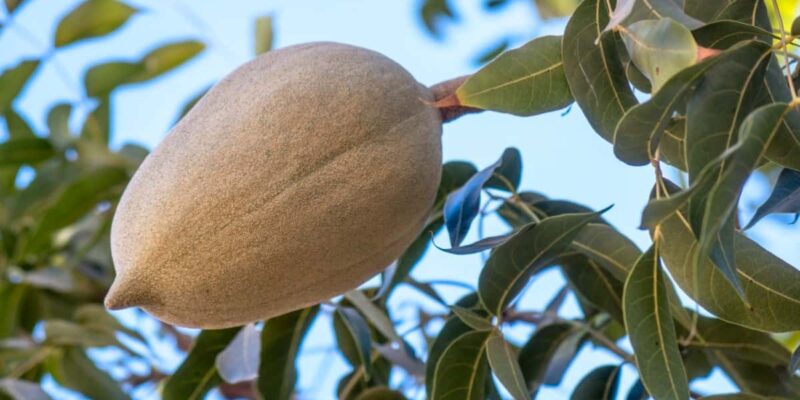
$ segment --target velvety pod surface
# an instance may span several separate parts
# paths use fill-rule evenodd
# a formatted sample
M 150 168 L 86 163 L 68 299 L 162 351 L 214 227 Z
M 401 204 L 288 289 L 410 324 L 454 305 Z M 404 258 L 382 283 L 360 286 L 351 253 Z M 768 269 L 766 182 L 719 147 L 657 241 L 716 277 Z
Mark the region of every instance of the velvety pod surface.
M 171 132 L 143 163 L 122 197 L 112 225 L 112 251 L 118 275 L 105 301 L 110 308 L 139 306 L 164 321 L 185 326 L 212 328 L 232 326 L 278 315 L 319 302 L 352 289 L 390 264 L 421 230 L 431 207 L 440 177 L 441 149 L 441 123 L 430 93 L 399 65 L 373 51 L 335 43 L 312 43 L 270 52 L 242 66 L 218 83 Z

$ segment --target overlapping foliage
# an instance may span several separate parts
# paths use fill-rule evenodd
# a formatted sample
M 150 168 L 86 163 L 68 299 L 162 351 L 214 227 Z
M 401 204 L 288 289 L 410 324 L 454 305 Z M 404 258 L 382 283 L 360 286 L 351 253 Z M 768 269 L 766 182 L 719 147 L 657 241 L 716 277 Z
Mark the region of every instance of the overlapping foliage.
M 37 384 L 49 375 L 60 385 L 91 398 L 127 398 L 137 385 L 157 382 L 164 399 L 198 399 L 216 387 L 224 397 L 292 398 L 297 383 L 297 358 L 310 327 L 321 314 L 329 314 L 338 349 L 353 370 L 339 381 L 338 396 L 347 399 L 402 399 L 415 393 L 433 399 L 533 398 L 543 386 L 559 385 L 581 346 L 605 348 L 619 360 L 586 374 L 572 391 L 572 399 L 612 399 L 619 394 L 622 365 L 635 364 L 639 379 L 626 398 L 685 399 L 701 397 L 692 384 L 717 369 L 732 380 L 744 394 L 706 397 L 717 399 L 799 398 L 800 380 L 793 374 L 800 361 L 773 333 L 800 331 L 800 272 L 746 236 L 738 217 L 738 201 L 747 178 L 761 169 L 781 170 L 773 192 L 747 226 L 772 213 L 800 213 L 800 118 L 794 45 L 800 43 L 800 23 L 772 26 L 770 0 L 619 0 L 547 1 L 536 1 L 542 16 L 570 16 L 563 35 L 542 37 L 495 57 L 503 45 L 484 58 L 489 63 L 466 80 L 449 100 L 469 107 L 529 116 L 567 107 L 574 102 L 597 133 L 611 144 L 605 150 L 625 163 L 654 169 L 654 185 L 641 225 L 650 231 L 653 245 L 644 252 L 602 218 L 603 211 L 519 189 L 523 156 L 513 147 L 482 171 L 466 161 L 445 163 L 440 188 L 426 230 L 382 276 L 382 286 L 349 292 L 334 302 L 297 311 L 243 328 L 204 331 L 193 338 L 165 325 L 163 329 L 188 356 L 173 374 L 152 367 L 144 374 L 124 366 L 124 379 L 113 379 L 86 350 L 93 348 L 117 348 L 130 360 L 148 360 L 148 341 L 136 330 L 122 325 L 99 305 L 113 275 L 108 243 L 110 219 L 122 189 L 148 151 L 138 146 L 109 147 L 112 91 L 168 73 L 204 50 L 201 42 L 187 41 L 158 46 L 135 60 L 117 60 L 93 65 L 84 75 L 85 98 L 94 104 L 75 133 L 72 115 L 87 102 L 55 104 L 47 113 L 47 131 L 35 132 L 14 103 L 48 56 L 7 66 L 0 76 L 0 108 L 9 134 L 0 145 L 0 395 L 17 399 L 48 398 Z M 434 284 L 417 281 L 412 273 L 437 231 L 449 232 L 451 254 L 488 253 L 474 292 L 451 305 L 441 299 Z M 61 20 L 53 38 L 53 51 L 116 31 L 140 11 L 117 0 L 86 0 Z M 440 303 L 447 313 L 421 316 L 417 327 L 429 340 L 423 347 L 409 342 L 397 329 L 387 301 L 402 284 Z M 517 301 L 535 275 L 555 267 L 568 282 L 544 310 L 521 310 Z M 508 233 L 463 244 L 472 224 L 487 215 L 488 206 L 508 224 Z M 437 35 L 437 19 L 457 15 L 447 0 L 424 1 L 422 20 Z M 271 49 L 271 20 L 265 17 L 256 21 L 256 54 Z M 507 327 L 514 323 L 533 324 L 533 333 L 523 344 L 507 338 Z M 575 294 L 583 312 L 580 318 L 564 318 L 558 313 L 567 294 Z M 682 171 L 689 183 L 682 188 L 665 179 L 661 168 Z M 679 299 L 678 288 L 713 315 L 700 314 Z M 19 1 L 5 1 L 10 17 L 24 7 Z M 488 1 L 489 8 L 500 8 L 507 1 Z

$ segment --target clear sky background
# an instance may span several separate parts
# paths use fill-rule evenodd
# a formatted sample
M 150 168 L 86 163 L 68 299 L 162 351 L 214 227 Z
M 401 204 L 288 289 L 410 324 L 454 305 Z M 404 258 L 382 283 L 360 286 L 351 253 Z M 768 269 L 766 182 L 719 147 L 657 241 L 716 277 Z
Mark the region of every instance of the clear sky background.
M 539 34 L 561 34 L 565 21 L 540 22 L 529 0 L 516 0 L 499 12 L 487 14 L 476 0 L 453 1 L 460 23 L 443 25 L 444 39 L 437 41 L 425 32 L 418 17 L 419 1 L 333 0 L 197 0 L 128 0 L 130 4 L 145 11 L 133 17 L 123 29 L 99 41 L 89 41 L 60 50 L 28 88 L 16 106 L 24 111 L 39 132 L 46 132 L 45 114 L 55 101 L 81 102 L 84 114 L 92 106 L 81 98 L 82 76 L 86 68 L 101 61 L 138 58 L 152 48 L 171 40 L 198 38 L 210 46 L 190 64 L 151 82 L 118 90 L 113 97 L 113 146 L 133 142 L 152 148 L 165 136 L 186 101 L 253 56 L 253 21 L 264 14 L 275 17 L 276 48 L 311 41 L 338 41 L 379 51 L 405 66 L 421 82 L 429 85 L 475 71 L 474 56 L 506 34 L 512 34 L 521 43 Z M 630 167 L 615 159 L 610 145 L 592 131 L 576 105 L 569 110 L 525 119 L 491 112 L 467 116 L 445 126 L 443 136 L 444 160 L 467 159 L 481 168 L 495 161 L 507 146 L 520 148 L 524 163 L 522 188 L 583 203 L 597 209 L 615 204 L 605 217 L 642 247 L 649 245 L 648 234 L 636 228 L 654 178 L 651 167 Z M 0 65 L 8 65 L 24 57 L 38 57 L 49 51 L 57 20 L 78 3 L 74 0 L 31 0 L 0 35 Z M 328 350 L 333 342 L 330 320 L 325 316 L 314 325 L 299 365 L 301 399 L 332 399 L 337 380 L 349 369 L 338 354 Z M 454 256 L 432 249 L 414 272 L 419 280 L 457 280 L 475 286 L 482 261 L 480 256 Z M 750 234 L 793 265 L 800 264 L 797 229 L 785 228 L 786 218 L 766 218 Z M 616 360 L 607 352 L 586 346 L 568 372 L 562 387 L 542 389 L 539 399 L 564 399 L 582 376 L 595 367 Z M 564 281 L 552 270 L 538 278 L 525 295 L 522 309 L 541 309 Z M 415 325 L 416 316 L 410 303 L 420 299 L 404 288 L 393 299 L 392 308 L 402 331 Z M 768 196 L 768 181 L 755 179 L 747 190 L 743 203 L 750 209 Z M 734 387 L 717 374 L 695 387 L 708 392 L 734 391 Z M 155 325 L 131 312 L 121 312 L 124 321 L 148 328 Z M 166 346 L 161 356 L 165 365 L 173 367 L 181 360 Z M 452 302 L 465 290 L 441 287 L 443 295 Z M 634 381 L 634 374 L 629 367 L 623 375 L 623 395 Z M 487 233 L 497 233 L 507 228 L 492 219 L 487 222 Z M 531 330 L 515 327 L 509 333 L 521 342 Z M 152 387 L 136 392 L 138 398 L 155 398 Z M 568 314 L 578 312 L 573 298 L 563 308 Z M 429 311 L 444 312 L 431 303 L 422 302 Z M 75 115 L 73 128 L 78 129 L 83 115 Z M 440 234 L 436 242 L 446 246 L 447 238 Z M 744 212 L 744 218 L 749 219 L 751 209 Z

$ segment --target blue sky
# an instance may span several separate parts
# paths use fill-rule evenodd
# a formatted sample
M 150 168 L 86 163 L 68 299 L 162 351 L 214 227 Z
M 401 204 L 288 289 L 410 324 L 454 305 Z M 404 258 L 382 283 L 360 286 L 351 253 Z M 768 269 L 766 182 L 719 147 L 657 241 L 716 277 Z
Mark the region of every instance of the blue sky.
M 476 70 L 470 62 L 476 53 L 509 32 L 521 41 L 539 34 L 560 34 L 565 21 L 538 22 L 530 1 L 517 0 L 498 13 L 485 14 L 478 1 L 454 1 L 461 23 L 443 25 L 444 40 L 434 40 L 424 31 L 417 15 L 418 1 L 333 0 L 192 1 L 184 0 L 129 0 L 130 4 L 143 10 L 120 31 L 100 41 L 91 41 L 59 50 L 17 104 L 39 131 L 44 131 L 46 110 L 56 101 L 80 102 L 84 112 L 91 106 L 81 96 L 82 73 L 88 66 L 111 59 L 133 59 L 169 40 L 199 38 L 210 45 L 200 57 L 178 70 L 154 81 L 118 91 L 113 98 L 114 147 L 131 141 L 153 148 L 168 131 L 185 101 L 252 57 L 254 18 L 271 14 L 275 19 L 277 47 L 312 41 L 335 41 L 361 46 L 382 52 L 406 67 L 421 82 L 429 85 Z M 576 105 L 566 113 L 556 112 L 531 118 L 521 118 L 494 113 L 472 114 L 444 127 L 444 160 L 465 159 L 483 167 L 493 162 L 507 146 L 520 148 L 524 162 L 523 189 L 539 191 L 555 198 L 567 198 L 598 209 L 615 204 L 605 217 L 644 248 L 650 241 L 645 232 L 638 230 L 639 214 L 646 201 L 654 177 L 651 167 L 630 167 L 615 159 L 610 146 L 591 130 Z M 38 57 L 49 51 L 57 19 L 75 5 L 77 1 L 33 0 L 14 17 L 13 25 L 0 35 L 0 65 L 7 65 L 24 57 Z M 339 356 L 325 350 L 333 343 L 328 318 L 323 318 L 314 326 L 299 366 L 301 399 L 331 399 L 336 380 L 348 370 Z M 433 249 L 418 267 L 416 275 L 421 280 L 459 280 L 475 286 L 481 263 L 480 256 L 453 256 Z M 797 230 L 784 229 L 785 219 L 768 218 L 753 230 L 752 235 L 792 264 L 800 264 Z M 614 360 L 608 352 L 585 348 L 567 374 L 563 387 L 543 389 L 540 399 L 564 399 L 581 376 L 595 367 Z M 526 309 L 541 308 L 558 289 L 562 279 L 554 272 L 543 274 L 529 289 L 522 303 Z M 411 327 L 416 317 L 408 303 L 420 300 L 404 288 L 391 304 L 402 327 Z M 768 183 L 756 180 L 749 186 L 743 204 L 751 206 L 766 198 Z M 732 390 L 732 385 L 715 376 L 697 388 L 714 392 Z M 447 300 L 455 300 L 464 291 L 442 287 Z M 506 228 L 495 220 L 488 220 L 487 233 L 498 232 Z M 624 394 L 633 382 L 633 373 L 629 368 L 623 376 Z M 508 333 L 521 341 L 529 330 L 514 328 Z M 166 349 L 166 364 L 173 365 L 179 360 Z M 134 321 L 133 312 L 121 313 L 127 323 Z M 564 309 L 569 313 L 577 312 L 573 300 Z M 152 397 L 152 390 L 136 393 L 140 398 Z M 77 130 L 82 116 L 77 114 L 73 121 Z M 446 237 L 439 235 L 436 243 L 447 244 Z M 423 303 L 425 307 L 441 313 L 433 304 Z

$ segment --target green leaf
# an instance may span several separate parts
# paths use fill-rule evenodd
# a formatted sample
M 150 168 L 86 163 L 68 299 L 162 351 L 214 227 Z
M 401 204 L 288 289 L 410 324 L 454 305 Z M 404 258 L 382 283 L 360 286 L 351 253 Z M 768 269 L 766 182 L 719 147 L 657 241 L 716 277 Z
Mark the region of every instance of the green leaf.
M 106 96 L 114 89 L 126 83 L 130 82 L 132 78 L 143 71 L 145 67 L 140 63 L 136 62 L 112 61 L 90 67 L 84 76 L 84 86 L 88 96 L 95 97 Z
M 378 331 L 387 338 L 398 343 L 402 343 L 402 340 L 395 330 L 393 322 L 389 318 L 386 313 L 377 306 L 361 291 L 355 290 L 344 294 L 345 298 L 351 302 L 355 308 L 357 308 Z
M 573 101 L 564 73 L 561 51 L 561 36 L 543 36 L 531 41 L 519 48 L 505 52 L 467 79 L 455 92 L 459 105 L 508 113 L 521 116 L 528 116 L 564 108 Z
M 664 131 L 678 106 L 696 86 L 698 82 L 712 66 L 730 59 L 737 59 L 741 53 L 747 49 L 747 44 L 742 44 L 730 49 L 717 56 L 708 58 L 699 63 L 684 69 L 672 76 L 650 100 L 629 109 L 618 123 L 614 135 L 614 153 L 621 160 L 630 165 L 645 165 L 649 163 Z
M 104 399 L 112 400 L 129 398 L 114 379 L 96 366 L 83 350 L 77 347 L 66 347 L 51 357 L 48 363 L 50 372 L 59 384 L 76 391 L 92 399 Z
M 431 394 L 431 390 L 434 384 L 435 373 L 442 356 L 445 351 L 457 338 L 466 333 L 473 330 L 459 318 L 455 316 L 451 316 L 446 320 L 444 325 L 437 335 L 430 348 L 425 366 L 425 385 L 427 397 L 430 398 Z M 477 302 L 477 295 L 473 295 L 475 302 Z M 463 307 L 469 306 L 466 304 L 459 304 Z
M 684 26 L 670 18 L 656 20 L 645 20 L 634 23 L 623 31 L 622 37 L 631 59 L 637 67 L 650 81 L 652 85 L 652 92 L 656 93 L 668 80 L 678 72 L 696 63 L 698 47 L 690 31 Z
M 559 385 L 566 371 L 574 357 L 582 340 L 583 334 L 573 325 L 566 323 L 557 323 L 539 327 L 521 349 L 519 353 L 519 359 L 520 367 L 528 389 L 530 393 L 535 393 L 542 384 Z
M 108 95 L 99 99 L 96 107 L 93 111 L 89 113 L 85 120 L 81 130 L 80 137 L 106 146 L 109 142 L 111 129 L 111 99 Z
M 738 142 L 729 162 L 725 165 L 719 166 L 721 171 L 714 185 L 708 193 L 702 218 L 702 228 L 698 235 L 698 249 L 695 255 L 695 262 L 699 267 L 718 242 L 718 237 L 723 229 L 732 222 L 733 215 L 744 183 L 763 157 L 773 138 L 780 128 L 783 118 L 792 108 L 786 104 L 777 103 L 771 105 L 760 107 L 749 115 L 741 125 Z M 723 274 L 737 290 L 738 294 L 744 294 L 744 290 L 735 274 L 735 268 L 729 269 L 723 269 Z M 728 228 L 732 236 L 732 227 Z M 732 243 L 728 248 L 732 251 Z M 692 210 L 690 202 L 690 214 Z
M 153 50 L 146 54 L 140 61 L 144 68 L 141 72 L 132 77 L 132 82 L 138 82 L 152 79 L 180 66 L 193 58 L 205 49 L 205 45 L 199 41 L 193 40 L 186 40 L 167 44 Z
M 22 115 L 21 115 L 12 107 L 7 110 L 4 115 L 8 132 L 10 138 L 32 138 L 36 136 L 29 124 Z
M 49 131 L 48 136 L 54 145 L 60 148 L 66 147 L 70 140 L 71 136 L 71 132 L 69 126 L 69 121 L 72 111 L 72 106 L 67 103 L 58 103 L 50 109 L 47 115 L 47 124 Z
M 273 48 L 274 39 L 273 24 L 273 20 L 272 16 L 263 16 L 257 18 L 255 22 L 254 35 L 254 53 L 257 55 L 265 53 L 269 51 Z
M 259 374 L 257 385 L 260 394 L 265 398 L 279 400 L 291 400 L 297 378 L 296 361 L 297 355 L 304 339 L 319 310 L 319 306 L 313 306 L 267 320 L 262 329 Z
M 67 14 L 57 25 L 54 43 L 56 47 L 61 47 L 83 39 L 106 35 L 121 27 L 137 10 L 125 4 L 115 0 L 86 0 Z
M 198 335 L 192 348 L 186 358 L 173 375 L 167 378 L 162 394 L 163 400 L 197 400 L 205 398 L 206 393 L 222 381 L 216 368 L 215 361 L 218 354 L 223 351 L 239 332 L 240 328 L 222 329 L 224 330 L 204 330 Z
M 26 2 L 26 0 L 4 0 L 4 3 L 8 14 L 10 15 L 14 13 L 22 4 Z
M 87 172 L 70 182 L 46 210 L 24 248 L 24 254 L 37 250 L 49 242 L 53 233 L 62 228 L 77 221 L 88 213 L 100 202 L 118 196 L 128 179 L 126 170 L 114 167 L 102 167 Z
M 517 355 L 513 347 L 506 341 L 501 333 L 497 331 L 492 331 L 486 343 L 486 352 L 489 364 L 493 372 L 498 379 L 508 391 L 514 400 L 522 400 L 531 399 L 517 359 Z
M 501 54 L 507 50 L 510 44 L 509 42 L 509 38 L 503 38 L 490 46 L 481 51 L 474 59 L 472 63 L 480 66 L 485 64 L 491 61 Z
M 696 334 L 692 341 L 686 345 L 690 348 L 695 348 L 718 353 L 724 353 L 727 358 L 738 359 L 775 367 L 786 367 L 790 358 L 790 353 L 784 346 L 772 338 L 769 334 L 735 325 L 716 319 L 705 317 L 698 317 L 696 328 Z
M 764 29 L 770 29 L 769 17 L 764 2 L 760 0 L 738 0 L 733 2 L 726 0 L 684 0 L 683 5 L 684 11 L 689 15 L 695 18 L 708 23 L 717 21 L 730 20 L 751 25 Z
M 337 307 L 335 313 L 339 318 L 337 321 L 341 322 L 344 329 L 337 330 L 337 338 L 340 331 L 346 337 L 342 339 L 351 344 L 346 347 L 353 348 L 357 356 L 358 362 L 364 370 L 364 377 L 368 380 L 370 376 L 372 364 L 371 359 L 371 352 L 372 342 L 369 327 L 364 319 L 358 312 L 351 308 L 345 307 Z
M 800 172 L 791 169 L 785 168 L 781 172 L 769 197 L 757 210 L 755 214 L 745 228 L 748 229 L 754 225 L 761 219 L 769 214 L 778 213 L 800 213 Z
M 665 128 L 659 144 L 659 152 L 661 156 L 661 160 L 674 167 L 684 171 L 688 169 L 687 155 L 685 151 L 686 123 L 686 117 L 677 116 L 672 118 Z
M 462 334 L 450 342 L 442 353 L 436 365 L 432 381 L 430 400 L 484 400 L 487 372 L 487 364 L 485 350 L 490 331 L 469 331 Z
M 585 0 L 577 8 L 567 24 L 563 39 L 563 59 L 566 78 L 576 102 L 580 107 L 593 129 L 607 141 L 613 142 L 613 132 L 626 110 L 638 103 L 625 77 L 623 64 L 618 53 L 618 34 L 612 31 L 601 36 L 600 31 L 608 24 L 609 11 L 604 0 Z
M 0 75 L 0 112 L 5 112 L 11 105 L 14 100 L 18 96 L 40 64 L 39 60 L 24 60 L 18 64 L 3 71 Z
M 700 28 L 693 30 L 692 33 L 698 45 L 708 48 L 719 49 L 726 49 L 731 47 L 738 43 L 755 39 L 769 44 L 772 39 L 772 33 L 761 28 L 745 23 L 729 20 L 721 20 L 706 25 Z
M 442 20 L 456 20 L 457 18 L 452 9 L 449 3 L 449 0 L 425 0 L 422 4 L 420 11 L 420 15 L 423 23 L 427 31 L 436 38 L 440 38 L 441 34 L 438 23 Z
M 770 400 L 769 398 L 753 394 L 745 393 L 737 393 L 733 394 L 725 394 L 708 396 L 704 396 L 699 399 L 701 400 Z
M 658 243 L 642 255 L 632 270 L 625 284 L 623 301 L 625 324 L 636 359 L 636 363 L 642 380 L 648 392 L 657 400 L 666 399 L 689 400 L 689 392 L 685 368 L 682 361 L 668 301 L 665 280 L 659 261 Z
M 784 116 L 781 126 L 767 149 L 765 156 L 771 161 L 796 170 L 800 170 L 800 111 L 795 109 L 790 111 Z M 781 66 L 776 56 L 773 55 L 767 68 L 763 92 L 767 97 L 761 100 L 766 104 L 783 102 L 788 103 L 793 99 Z
M 713 267 L 709 261 L 696 270 L 697 284 L 693 284 L 694 261 L 697 244 L 684 210 L 673 214 L 659 225 L 661 234 L 658 240 L 664 262 L 671 275 L 681 288 L 703 307 L 720 318 L 729 322 L 758 330 L 774 332 L 800 330 L 800 288 L 793 283 L 800 281 L 800 272 L 740 233 L 734 233 L 735 243 L 734 247 L 737 272 L 742 282 L 749 305 L 745 304 L 718 269 Z M 670 191 L 676 191 L 677 187 L 666 181 Z
M 561 269 L 575 291 L 583 299 L 599 309 L 606 312 L 613 318 L 619 322 L 623 323 L 622 302 L 623 282 L 617 279 L 596 261 L 584 256 L 576 255 L 562 258 Z
M 625 19 L 624 24 L 629 25 L 644 20 L 653 20 L 672 19 L 689 29 L 694 29 L 703 25 L 702 22 L 686 14 L 682 8 L 683 0 L 678 1 L 674 0 L 636 0 L 632 11 L 629 16 Z
M 489 258 L 480 275 L 478 292 L 482 302 L 491 313 L 500 317 L 506 307 L 519 293 L 523 289 L 534 272 L 551 264 L 555 258 L 567 249 L 582 227 L 599 216 L 604 210 L 598 213 L 566 214 L 547 218 L 538 223 L 527 225 L 494 251 Z
M 635 243 L 611 226 L 604 224 L 590 223 L 583 228 L 574 239 L 572 245 L 574 249 L 595 261 L 619 281 L 624 282 L 642 253 Z
M 54 156 L 55 152 L 52 146 L 48 140 L 36 137 L 22 137 L 10 139 L 0 144 L 0 166 L 18 166 L 26 164 L 34 164 L 48 159 Z
M 483 316 L 479 315 L 472 311 L 463 307 L 457 306 L 451 306 L 451 311 L 462 321 L 471 328 L 477 331 L 485 331 L 494 329 L 494 325 L 488 319 Z
M 578 384 L 570 397 L 571 400 L 615 400 L 619 385 L 621 367 L 617 366 L 604 366 L 594 370 L 584 377 Z
M 0 287 L 0 315 L 4 315 L 0 320 L 0 338 L 6 338 L 16 335 L 19 323 L 19 317 L 22 307 L 22 303 L 27 287 L 24 285 L 14 285 L 4 282 Z
M 47 344 L 58 346 L 69 346 L 98 347 L 111 346 L 119 344 L 114 334 L 114 330 L 91 329 L 70 321 L 58 320 L 46 320 L 44 326 L 45 338 Z

